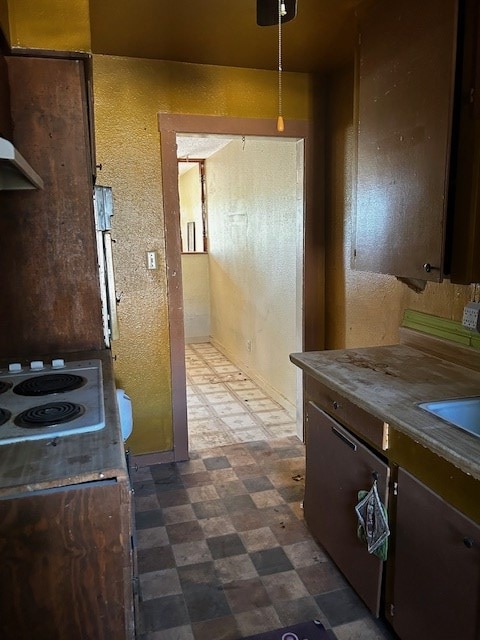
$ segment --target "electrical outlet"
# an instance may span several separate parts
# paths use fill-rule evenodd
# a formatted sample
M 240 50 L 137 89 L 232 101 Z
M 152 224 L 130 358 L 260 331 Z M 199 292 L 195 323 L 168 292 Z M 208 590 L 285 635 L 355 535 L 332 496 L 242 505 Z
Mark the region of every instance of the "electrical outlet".
M 469 302 L 464 308 L 462 323 L 465 328 L 479 332 L 480 332 L 480 302 Z

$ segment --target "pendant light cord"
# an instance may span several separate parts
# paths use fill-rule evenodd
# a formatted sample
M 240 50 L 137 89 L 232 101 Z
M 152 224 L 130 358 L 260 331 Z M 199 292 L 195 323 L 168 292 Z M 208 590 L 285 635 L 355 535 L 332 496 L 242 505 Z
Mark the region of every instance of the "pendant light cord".
M 278 0 L 278 108 L 277 131 L 282 132 L 284 131 L 282 96 L 282 16 L 286 14 L 284 0 Z

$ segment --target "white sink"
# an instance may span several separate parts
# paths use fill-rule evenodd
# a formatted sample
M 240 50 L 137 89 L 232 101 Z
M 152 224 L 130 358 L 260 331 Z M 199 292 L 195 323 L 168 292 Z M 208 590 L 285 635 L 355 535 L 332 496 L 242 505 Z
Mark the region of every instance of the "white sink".
M 480 438 L 480 395 L 474 397 L 460 398 L 420 403 L 418 406 L 422 409 L 427 411 L 439 417 L 445 421 L 466 431 Z

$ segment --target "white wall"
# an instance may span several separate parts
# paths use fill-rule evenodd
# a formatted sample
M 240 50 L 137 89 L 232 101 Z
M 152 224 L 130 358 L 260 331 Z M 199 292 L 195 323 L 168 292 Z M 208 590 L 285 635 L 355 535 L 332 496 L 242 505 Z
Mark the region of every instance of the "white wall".
M 289 353 L 297 350 L 295 329 L 296 303 L 297 191 L 296 184 L 296 145 L 294 140 L 277 140 L 248 138 L 245 142 L 238 138 L 206 161 L 211 309 L 211 333 L 213 341 L 250 375 L 295 406 L 296 391 L 295 368 L 289 361 Z
M 182 254 L 182 276 L 184 312 L 185 343 L 210 341 L 210 298 L 209 265 L 208 255 L 204 253 Z

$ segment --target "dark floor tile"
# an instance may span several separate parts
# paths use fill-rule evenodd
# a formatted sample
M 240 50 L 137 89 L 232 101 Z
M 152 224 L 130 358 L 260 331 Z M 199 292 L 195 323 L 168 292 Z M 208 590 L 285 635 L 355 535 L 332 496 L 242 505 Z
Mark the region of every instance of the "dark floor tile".
M 211 478 L 208 471 L 200 471 L 195 473 L 187 474 L 182 476 L 184 485 L 186 487 L 193 487 L 211 484 Z
M 280 459 L 293 458 L 298 458 L 303 455 L 303 451 L 297 446 L 285 448 L 279 449 L 275 449 L 277 454 Z
M 164 520 L 162 512 L 160 509 L 148 510 L 150 511 L 137 512 L 135 516 L 135 526 L 137 530 L 156 527 L 164 525 Z
M 219 500 L 212 500 L 194 503 L 192 505 L 193 510 L 195 514 L 198 519 L 203 519 L 221 516 L 227 514 L 226 508 L 222 500 L 218 499 Z
M 270 481 L 267 476 L 256 476 L 258 477 L 246 478 L 242 481 L 248 491 L 252 493 L 273 489 L 275 488 Z
M 292 486 L 285 487 L 281 487 L 277 489 L 278 492 L 287 503 L 296 502 L 301 502 L 304 497 L 304 485 L 299 483 Z
M 207 470 L 213 470 L 229 468 L 232 466 L 226 456 L 217 456 L 215 457 L 207 457 L 203 459 L 203 461 Z
M 270 444 L 269 442 L 264 440 L 259 440 L 261 441 L 254 441 L 245 443 L 246 448 L 252 453 L 261 452 L 265 451 L 270 449 Z
M 154 481 L 159 482 L 168 482 L 174 479 L 179 477 L 179 473 L 174 462 L 169 463 L 155 464 L 150 466 L 150 472 Z
M 193 623 L 231 615 L 231 611 L 224 593 L 221 586 L 209 584 L 190 584 L 187 586 L 183 587 L 183 593 L 190 618 Z
M 208 562 L 206 562 L 178 567 L 177 571 L 182 587 L 187 587 L 193 584 L 213 584 L 220 585 L 213 561 Z
M 157 497 L 160 507 L 163 508 L 175 506 L 179 506 L 185 504 L 190 504 L 190 499 L 188 493 L 184 488 L 168 491 L 161 491 L 157 493 Z
M 251 497 L 248 495 L 234 495 L 232 496 L 227 496 L 223 498 L 223 502 L 228 513 L 243 512 L 249 510 L 256 510 L 257 508 Z
M 175 567 L 175 561 L 171 546 L 163 546 L 149 549 L 138 549 L 137 554 L 138 570 L 139 574 Z
M 237 466 L 234 470 L 237 476 L 241 479 L 259 476 L 264 476 L 264 470 L 259 465 L 255 463 L 256 464 L 250 464 L 239 466 Z
M 254 552 L 250 554 L 251 559 L 260 576 L 267 575 L 292 570 L 293 566 L 284 551 L 281 547 L 275 547 L 275 548 Z
M 311 595 L 315 595 L 340 589 L 345 588 L 346 584 L 345 580 L 337 568 L 330 562 L 320 562 L 313 565 L 297 568 L 297 573 Z
M 185 542 L 190 542 L 204 539 L 205 537 L 203 530 L 199 523 L 195 520 L 166 525 L 166 529 L 170 544 L 177 544 Z
M 140 603 L 140 614 L 142 621 L 143 632 L 147 633 L 184 625 L 189 624 L 189 617 L 186 605 L 182 595 L 172 595 L 145 601 Z
M 234 613 L 238 613 L 262 607 L 266 607 L 272 604 L 267 592 L 260 578 L 253 578 L 246 580 L 235 580 L 224 585 L 224 591 L 231 608 Z
M 183 482 L 180 478 L 174 478 L 170 481 L 161 481 L 155 482 L 155 487 L 157 495 L 167 492 L 175 492 L 184 489 L 185 486 Z
M 355 621 L 370 615 L 368 610 L 351 588 L 342 589 L 322 594 L 315 596 L 315 600 L 322 611 L 328 619 L 332 627 Z
M 309 620 L 318 619 L 320 611 L 320 609 L 313 597 L 304 597 L 297 599 L 278 602 L 274 605 L 278 615 L 283 625 L 288 626 Z
M 227 616 L 218 618 L 201 622 L 197 622 L 193 623 L 192 628 L 194 634 L 195 640 L 238 640 L 241 636 L 236 620 L 233 616 Z
M 225 534 L 227 535 L 212 537 L 206 540 L 213 558 L 218 559 L 238 555 L 245 554 L 246 550 L 238 534 Z
M 151 495 L 155 495 L 156 491 L 156 484 L 152 481 L 143 481 L 139 482 L 135 482 L 133 486 L 136 497 L 146 497 Z

